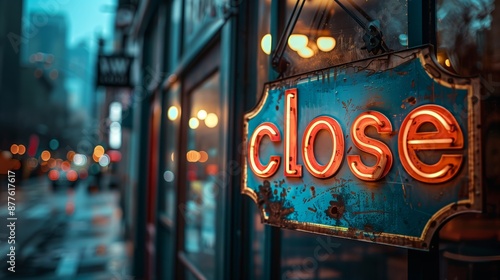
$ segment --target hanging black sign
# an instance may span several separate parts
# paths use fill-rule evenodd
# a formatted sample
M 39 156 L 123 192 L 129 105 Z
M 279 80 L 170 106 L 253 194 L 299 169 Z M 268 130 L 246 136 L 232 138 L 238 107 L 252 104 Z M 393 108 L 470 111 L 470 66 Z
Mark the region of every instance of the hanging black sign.
M 98 59 L 97 68 L 97 86 L 118 87 L 131 87 L 130 74 L 131 67 L 132 61 L 132 57 L 127 56 L 123 55 L 99 55 Z

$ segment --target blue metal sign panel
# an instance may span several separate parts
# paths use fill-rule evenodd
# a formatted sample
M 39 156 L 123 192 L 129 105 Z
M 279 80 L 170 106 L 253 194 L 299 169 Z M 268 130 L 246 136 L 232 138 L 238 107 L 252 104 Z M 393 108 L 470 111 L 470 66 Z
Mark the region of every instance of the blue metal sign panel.
M 466 212 L 480 212 L 482 207 L 479 115 L 479 80 L 454 76 L 441 68 L 434 60 L 430 48 L 420 48 L 389 54 L 288 78 L 267 84 L 261 101 L 254 110 L 244 116 L 246 150 L 242 192 L 252 198 L 259 206 L 264 223 L 280 227 L 423 250 L 428 250 L 430 240 L 436 229 L 451 216 Z

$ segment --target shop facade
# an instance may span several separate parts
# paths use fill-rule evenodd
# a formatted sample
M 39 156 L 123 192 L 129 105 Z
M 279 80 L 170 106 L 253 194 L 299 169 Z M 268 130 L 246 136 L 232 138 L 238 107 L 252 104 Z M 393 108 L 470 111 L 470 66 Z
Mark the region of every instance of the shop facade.
M 124 48 L 135 55 L 134 76 L 136 87 L 132 92 L 134 120 L 130 145 L 131 157 L 126 192 L 127 229 L 134 242 L 133 276 L 148 279 L 447 279 L 474 279 L 499 276 L 499 196 L 498 147 L 500 115 L 497 107 L 500 94 L 500 46 L 494 36 L 500 32 L 500 9 L 494 9 L 494 2 L 470 3 L 439 1 L 302 1 L 146 0 L 138 3 L 133 22 L 123 41 Z M 472 187 L 481 193 L 480 202 L 471 207 L 482 212 L 446 218 L 447 223 L 439 224 L 425 248 L 413 248 L 345 235 L 341 236 L 303 228 L 289 229 L 263 224 L 261 205 L 242 193 L 246 181 L 249 150 L 244 114 L 252 111 L 266 95 L 265 84 L 271 81 L 288 81 L 323 69 L 383 57 L 391 52 L 402 53 L 420 48 L 430 50 L 440 72 L 456 79 L 468 77 L 477 83 L 474 100 L 476 121 L 474 130 L 478 137 L 476 162 L 468 162 L 469 176 L 476 178 Z M 462 103 L 450 101 L 448 108 L 456 115 L 469 113 Z M 415 108 L 412 100 L 406 99 L 400 102 L 408 112 Z M 391 80 L 386 78 L 379 87 L 389 88 Z M 364 93 L 354 92 L 352 98 L 365 98 Z M 373 104 L 363 109 L 374 110 L 378 105 Z M 275 123 L 287 122 L 278 116 Z M 349 134 L 348 127 L 343 127 L 345 136 Z M 347 144 L 342 154 L 349 154 Z M 345 160 L 342 168 L 349 169 Z

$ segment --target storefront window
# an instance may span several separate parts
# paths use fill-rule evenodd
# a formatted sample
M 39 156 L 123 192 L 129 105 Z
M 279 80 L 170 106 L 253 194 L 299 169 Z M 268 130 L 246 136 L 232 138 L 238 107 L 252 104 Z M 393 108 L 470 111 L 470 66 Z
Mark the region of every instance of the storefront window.
M 471 0 L 451 1 L 438 0 L 436 4 L 437 42 L 437 60 L 442 67 L 451 72 L 461 76 L 474 76 L 479 77 L 481 84 L 480 88 L 481 116 L 483 166 L 483 184 L 486 197 L 484 214 L 471 214 L 458 216 L 449 221 L 440 231 L 440 263 L 441 279 L 495 279 L 499 277 L 498 262 L 500 233 L 500 188 L 498 156 L 498 141 L 500 133 L 500 115 L 499 111 L 500 91 L 500 41 L 497 36 L 500 32 L 500 0 L 487 0 L 475 1 Z M 465 109 L 457 106 L 457 110 L 464 113 Z
M 335 1 L 331 0 L 313 0 L 306 1 L 288 42 L 284 56 L 289 64 L 284 76 L 302 73 L 369 57 L 387 51 L 395 51 L 407 48 L 408 42 L 408 31 L 407 0 L 373 1 L 355 0 L 351 1 L 343 0 Z M 367 30 L 370 25 L 375 26 L 382 34 L 382 39 L 386 46 L 385 50 L 366 48 Z M 289 19 L 295 6 L 296 1 L 287 1 L 287 19 Z M 348 9 L 349 13 L 342 9 L 339 3 Z M 356 21 L 354 17 L 358 18 L 360 22 Z
M 168 33 L 166 45 L 168 45 L 169 49 L 168 54 L 166 55 L 169 63 L 167 66 L 168 72 L 173 72 L 177 66 L 179 62 L 179 48 L 181 47 L 179 43 L 181 37 L 182 15 L 182 0 L 173 0 L 171 3 L 170 17 L 167 17 L 167 20 L 170 20 L 170 26 Z
M 316 280 L 325 279 L 403 279 L 407 278 L 407 250 L 405 249 L 338 238 L 294 231 L 284 230 L 282 234 L 282 279 L 312 279 Z
M 222 131 L 219 74 L 217 73 L 206 80 L 191 93 L 190 114 L 187 142 L 187 154 L 183 155 L 187 162 L 187 175 L 186 202 L 184 211 L 185 219 L 185 251 L 188 258 L 208 279 L 213 279 L 215 272 L 217 221 L 223 217 L 218 214 L 222 206 L 218 203 L 222 191 L 220 183 L 223 178 L 218 177 L 222 168 L 223 150 L 221 138 Z
M 258 43 L 256 47 L 257 54 L 256 55 L 256 87 L 255 102 L 260 99 L 264 91 L 264 84 L 269 81 L 270 77 L 271 64 L 270 56 L 272 44 L 270 32 L 271 18 L 271 1 L 259 1 L 257 21 L 258 25 L 257 33 Z M 252 200 L 248 205 L 250 214 L 249 225 L 250 237 L 248 242 L 250 242 L 250 247 L 249 270 L 249 274 L 248 279 L 264 279 L 265 273 L 264 254 L 265 256 L 265 240 L 266 236 L 264 228 L 265 226 L 262 222 L 258 206 Z M 249 199 L 246 195 L 243 199 Z
M 212 25 L 218 20 L 222 18 L 222 8 L 225 1 L 223 0 L 184 0 L 184 48 L 189 48 L 197 44 L 196 40 Z
M 498 8 L 498 0 L 495 11 L 495 0 L 475 1 L 470 0 L 454 1 L 449 1 L 439 0 L 436 5 L 437 39 L 437 56 L 439 63 L 448 70 L 464 76 L 472 76 L 482 73 L 486 78 L 488 73 L 495 74 L 496 78 L 500 77 L 498 73 L 500 60 L 500 41 L 496 37 L 500 31 L 500 12 Z
M 269 81 L 270 59 L 271 50 L 272 46 L 272 37 L 270 33 L 270 28 L 271 12 L 270 1 L 259 1 L 258 12 L 258 33 L 257 35 L 259 39 L 259 45 L 257 49 L 257 72 L 257 89 L 256 99 L 259 100 L 263 92 L 265 82 Z
M 174 84 L 171 88 L 165 99 L 166 99 L 165 105 L 166 111 L 166 130 L 164 140 L 165 138 L 165 152 L 164 156 L 165 168 L 163 171 L 163 179 L 164 193 L 166 194 L 165 207 L 164 211 L 166 212 L 167 217 L 173 221 L 175 213 L 175 196 L 177 181 L 176 177 L 177 175 L 177 167 L 179 156 L 177 150 L 179 127 L 181 113 L 179 95 L 179 84 Z
M 250 267 L 249 272 L 250 274 L 248 279 L 264 279 L 264 260 L 265 238 L 265 233 L 264 229 L 265 225 L 262 223 L 261 218 L 258 207 L 255 203 L 251 202 L 249 212 L 252 213 L 252 219 L 250 220 L 252 229 L 251 236 L 249 241 L 251 244 L 250 246 L 251 254 L 249 266 Z

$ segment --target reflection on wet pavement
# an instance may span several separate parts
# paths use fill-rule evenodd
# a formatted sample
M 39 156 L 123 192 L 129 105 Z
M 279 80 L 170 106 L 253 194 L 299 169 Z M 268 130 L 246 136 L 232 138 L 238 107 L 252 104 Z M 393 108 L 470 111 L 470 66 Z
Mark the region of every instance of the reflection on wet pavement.
M 117 192 L 103 190 L 99 192 L 89 192 L 86 184 L 79 184 L 75 190 L 58 190 L 52 193 L 48 187 L 38 185 L 37 199 L 30 199 L 33 195 L 27 194 L 32 190 L 25 188 L 19 196 L 24 198 L 19 202 L 18 213 L 18 230 L 19 234 L 18 238 L 16 253 L 16 273 L 10 273 L 3 264 L 0 274 L 0 279 L 120 279 L 135 279 L 129 275 L 128 254 L 130 250 L 124 240 L 121 221 L 122 211 L 119 207 L 119 196 Z M 5 244 L 0 244 L 1 258 L 5 259 Z M 0 219 L 5 219 L 7 214 L 0 211 Z M 40 190 L 44 190 L 44 194 L 40 195 Z M 0 234 L 6 234 L 2 228 Z M 2 200 L 1 205 L 6 205 Z

